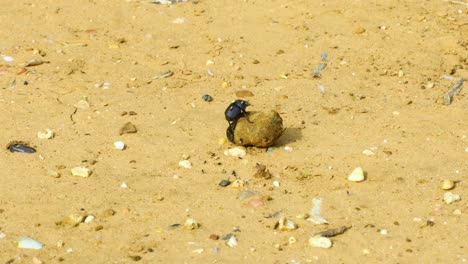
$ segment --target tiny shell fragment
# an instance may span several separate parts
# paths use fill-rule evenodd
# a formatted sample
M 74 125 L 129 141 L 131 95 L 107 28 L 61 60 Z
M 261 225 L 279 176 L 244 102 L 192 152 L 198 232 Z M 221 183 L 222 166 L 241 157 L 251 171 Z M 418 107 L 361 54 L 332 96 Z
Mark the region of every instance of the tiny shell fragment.
M 33 249 L 37 250 L 42 248 L 43 246 L 44 245 L 40 242 L 31 238 L 32 237 L 21 237 L 17 239 L 18 244 L 18 248 L 29 249 Z
M 92 172 L 90 169 L 82 166 L 78 166 L 71 169 L 71 172 L 73 176 L 85 177 L 83 178 L 85 178 L 90 176 Z
M 313 247 L 321 248 L 325 248 L 326 249 L 331 247 L 332 246 L 332 242 L 329 238 L 325 237 L 315 236 L 309 239 L 309 244 Z

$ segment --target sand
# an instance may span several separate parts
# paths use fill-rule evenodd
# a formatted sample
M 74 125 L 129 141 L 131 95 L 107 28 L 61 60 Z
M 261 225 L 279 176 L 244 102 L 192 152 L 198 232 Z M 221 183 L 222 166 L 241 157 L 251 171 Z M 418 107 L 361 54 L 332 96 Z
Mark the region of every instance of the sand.
M 459 77 L 468 77 L 468 9 L 466 5 L 440 1 L 253 1 L 201 0 L 196 4 L 153 5 L 145 1 L 4 1 L 0 18 L 0 96 L 2 125 L 0 163 L 0 263 L 421 263 L 464 263 L 468 260 L 467 248 L 468 106 L 467 83 L 450 105 L 443 105 L 444 95 Z M 273 149 L 248 148 L 244 159 L 226 156 L 223 151 L 234 146 L 225 141 L 226 122 L 223 112 L 240 90 L 249 90 L 238 94 L 250 102 L 249 111 L 279 111 L 286 130 Z M 352 227 L 334 238 L 331 249 L 312 248 L 307 242 L 313 233 L 342 226 Z M 322 198 L 321 214 L 330 224 L 320 225 L 295 217 L 311 211 L 313 198 Z M 439 182 L 444 179 L 456 181 L 453 193 L 460 195 L 461 200 L 447 205 Z M 59 225 L 64 217 L 78 213 L 95 216 L 94 221 L 73 227 Z M 11 153 L 6 148 L 8 142 L 25 141 L 38 150 L 35 154 Z M 29 236 L 43 243 L 43 249 L 35 250 L 17 248 L 16 238 Z M 290 231 L 273 230 L 280 216 L 293 220 L 300 228 Z M 355 167 L 363 167 L 367 180 L 358 183 L 348 181 L 347 177 Z M 223 240 L 210 240 L 210 235 L 222 236 L 229 233 L 235 234 L 238 245 L 232 248 Z M 272 175 L 270 179 L 254 178 L 256 163 L 263 163 Z M 83 165 L 93 171 L 88 178 L 72 176 L 71 168 Z M 246 182 L 243 188 L 222 187 L 217 184 L 226 178 L 234 182 L 236 178 Z M 119 130 L 129 121 L 138 129 L 136 133 L 119 135 Z M 37 133 L 47 128 L 56 133 L 53 139 L 39 139 Z M 189 217 L 201 223 L 198 229 L 189 230 L 183 225 Z M 246 190 L 255 192 L 257 200 L 239 199 L 239 193 Z M 47 63 L 22 69 L 22 64 L 37 58 Z M 312 70 L 322 63 L 328 63 L 319 77 L 312 77 Z M 187 169 L 177 165 L 181 159 L 188 159 L 193 168 Z M 115 150 L 114 141 L 124 141 L 127 149 Z M 204 93 L 213 96 L 212 103 L 201 100 Z M 154 79 L 170 69 L 174 75 Z M 48 176 L 48 171 L 60 172 L 60 177 Z M 324 51 L 329 55 L 325 62 L 320 58 Z M 279 216 L 264 218 L 281 209 Z M 374 153 L 369 156 L 361 153 L 367 149 Z M 298 242 L 287 244 L 292 235 Z M 443 79 L 444 74 L 457 79 Z

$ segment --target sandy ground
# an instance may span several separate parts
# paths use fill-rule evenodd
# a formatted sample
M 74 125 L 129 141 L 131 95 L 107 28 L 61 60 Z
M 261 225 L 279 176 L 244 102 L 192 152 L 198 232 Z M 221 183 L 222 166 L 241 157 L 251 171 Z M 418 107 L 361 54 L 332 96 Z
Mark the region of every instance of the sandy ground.
M 455 82 L 440 76 L 468 77 L 468 6 L 442 1 L 334 1 L 252 1 L 202 0 L 198 3 L 158 5 L 140 1 L 45 1 L 3 1 L 0 17 L 0 94 L 2 131 L 0 141 L 3 146 L 14 140 L 25 141 L 38 150 L 35 154 L 11 153 L 4 146 L 0 156 L 0 263 L 11 263 L 299 263 L 466 263 L 468 259 L 467 181 L 468 173 L 468 98 L 466 85 L 449 106 L 443 104 L 443 96 Z M 252 91 L 249 110 L 259 111 L 273 109 L 280 112 L 287 130 L 272 150 L 249 148 L 243 159 L 226 156 L 222 153 L 233 144 L 221 144 L 227 125 L 223 112 L 240 90 Z M 313 233 L 341 226 L 352 226 L 346 233 L 332 238 L 333 246 L 329 249 L 314 248 L 307 243 Z M 311 211 L 313 198 L 322 198 L 322 216 L 329 221 L 329 225 L 319 225 L 295 217 Z M 78 213 L 95 216 L 94 221 L 70 228 L 59 224 L 65 216 Z M 442 178 L 457 182 L 452 192 L 461 196 L 461 200 L 447 205 L 443 200 L 445 191 L 440 188 Z M 43 243 L 43 249 L 18 249 L 16 238 L 29 236 Z M 291 218 L 300 228 L 283 232 L 273 229 L 280 217 Z M 362 183 L 347 182 L 348 174 L 358 165 L 368 174 Z M 239 194 L 246 190 L 254 191 L 264 203 L 254 208 L 250 199 L 240 200 Z M 255 163 L 264 163 L 274 178 L 254 178 Z M 219 187 L 218 182 L 236 178 L 247 181 L 243 188 Z M 236 235 L 238 246 L 230 248 L 223 239 L 211 240 L 210 235 L 222 236 L 229 233 Z M 328 52 L 327 67 L 321 71 L 321 78 L 314 78 L 310 72 L 322 62 L 320 55 Z M 89 167 L 93 173 L 87 178 L 72 176 L 70 170 L 77 166 Z M 138 128 L 138 133 L 119 135 L 119 129 L 129 121 Z M 201 223 L 200 229 L 189 230 L 182 225 L 189 217 Z M 37 132 L 48 128 L 55 132 L 54 139 L 38 139 Z M 23 73 L 21 64 L 33 59 L 50 62 L 30 67 Z M 191 170 L 177 166 L 182 157 L 190 157 Z M 124 151 L 116 150 L 112 144 L 120 139 L 128 145 Z M 169 69 L 175 75 L 147 82 Z M 200 98 L 208 93 L 215 99 L 208 103 Z M 50 170 L 61 173 L 58 178 L 47 175 Z M 281 214 L 272 218 L 264 217 L 281 209 Z M 368 156 L 362 153 L 367 148 L 375 154 Z M 298 241 L 289 245 L 290 236 Z

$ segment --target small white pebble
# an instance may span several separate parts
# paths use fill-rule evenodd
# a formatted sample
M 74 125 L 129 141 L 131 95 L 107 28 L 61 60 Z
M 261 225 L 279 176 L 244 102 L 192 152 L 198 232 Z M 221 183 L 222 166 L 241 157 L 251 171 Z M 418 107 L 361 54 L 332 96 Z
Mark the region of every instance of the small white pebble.
M 381 229 L 379 233 L 382 235 L 387 235 L 388 233 L 388 231 L 386 229 L 382 229 L 382 231 Z
M 366 255 L 370 254 L 370 250 L 368 249 L 363 249 L 362 252 L 365 256 Z
M 415 222 L 421 222 L 422 220 L 422 219 L 418 217 L 414 217 L 413 220 Z
M 465 150 L 465 152 L 468 152 L 468 147 L 466 147 Z
M 5 55 L 1 55 L 1 57 L 2 57 L 4 61 L 9 62 L 13 62 L 14 60 L 14 58 L 10 56 Z
M 376 154 L 372 151 L 373 150 L 368 149 L 366 149 L 361 153 L 367 156 L 371 156 Z
M 289 146 L 285 146 L 284 149 L 284 150 L 288 152 L 292 152 L 293 150 L 293 148 Z
M 233 147 L 235 148 L 231 148 L 224 151 L 224 155 L 229 156 L 242 158 L 246 156 L 246 148 L 244 147 Z
M 4 233 L 0 233 L 0 239 L 7 237 L 6 236 L 6 234 Z
M 279 181 L 273 181 L 273 185 L 276 187 L 279 187 L 280 185 Z
M 450 192 L 446 192 L 445 194 L 444 192 L 444 197 L 443 199 L 446 204 L 450 204 L 457 201 L 461 200 L 461 199 L 460 195 Z
M 363 169 L 360 167 L 356 167 L 348 177 L 347 179 L 350 181 L 355 182 L 360 182 L 365 180 L 365 177 Z
M 183 167 L 187 169 L 193 168 L 192 167 L 192 165 L 190 161 L 188 160 L 183 160 L 179 161 L 179 166 Z
M 124 182 L 122 182 L 120 186 L 122 188 L 128 188 L 128 185 Z
M 238 245 L 238 243 L 236 237 L 233 235 L 232 235 L 227 242 L 227 245 L 230 247 L 234 247 Z
M 206 65 L 213 65 L 214 63 L 215 62 L 211 60 L 207 60 Z
M 92 223 L 90 222 L 94 221 L 95 217 L 96 216 L 90 215 L 89 215 L 85 218 L 84 223 Z
M 45 129 L 45 132 L 39 132 L 37 133 L 37 137 L 41 139 L 52 139 L 54 137 L 54 133 L 53 131 L 49 129 Z
M 117 141 L 113 143 L 115 148 L 116 149 L 120 150 L 124 150 L 126 148 L 126 144 L 122 141 Z
M 399 116 L 400 114 L 400 112 L 398 111 L 394 111 L 392 112 L 393 116 Z
M 172 23 L 177 24 L 181 24 L 185 23 L 185 18 L 181 17 L 177 18 L 172 21 Z
M 68 253 L 72 253 L 73 252 L 73 248 L 69 248 L 65 251 Z

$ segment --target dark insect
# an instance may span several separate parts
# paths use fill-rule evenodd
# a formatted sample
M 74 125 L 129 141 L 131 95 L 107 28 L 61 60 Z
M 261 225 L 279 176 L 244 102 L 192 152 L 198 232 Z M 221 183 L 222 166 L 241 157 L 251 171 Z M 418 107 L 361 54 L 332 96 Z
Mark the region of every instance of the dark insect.
M 238 119 L 246 115 L 248 113 L 244 110 L 250 105 L 249 102 L 242 100 L 235 100 L 235 101 L 231 103 L 225 111 L 225 117 L 229 124 L 229 126 L 227 129 L 226 134 L 228 139 L 232 142 L 234 141 L 234 132 Z
M 22 142 L 12 142 L 8 144 L 7 149 L 11 151 L 9 152 L 13 152 L 30 153 L 34 153 L 37 151 L 32 147 L 31 147 L 26 144 Z

